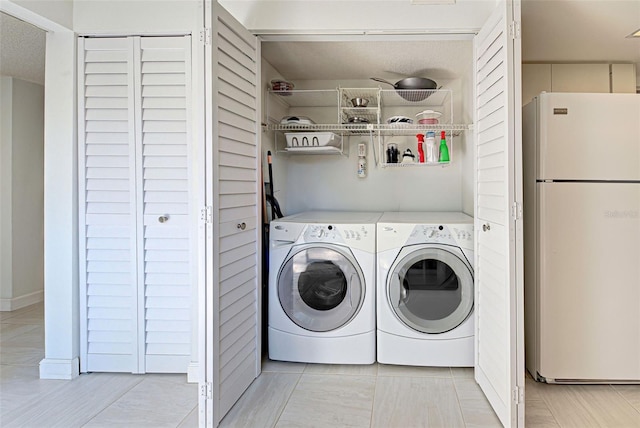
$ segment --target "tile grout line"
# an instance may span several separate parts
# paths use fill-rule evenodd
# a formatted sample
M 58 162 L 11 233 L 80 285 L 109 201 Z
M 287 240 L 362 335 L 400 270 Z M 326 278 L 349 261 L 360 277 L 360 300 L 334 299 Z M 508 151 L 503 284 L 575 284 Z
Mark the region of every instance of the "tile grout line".
M 541 400 L 545 405 L 556 423 L 558 427 L 563 428 L 563 426 L 558 419 L 555 414 L 552 407 L 549 404 L 545 398 L 546 394 L 540 394 L 541 398 Z M 526 405 L 526 385 L 525 387 L 525 407 Z M 533 377 L 532 378 L 533 382 L 537 382 Z M 525 417 L 526 419 L 526 409 L 525 411 Z M 547 385 L 549 384 L 545 383 L 543 384 Z M 526 424 L 526 420 L 525 419 L 525 424 Z
M 374 407 L 376 399 L 379 376 L 379 364 L 376 369 L 376 379 L 374 388 L 374 392 L 371 404 L 371 410 L 370 423 L 369 427 L 371 428 L 375 425 L 373 425 L 374 419 Z
M 80 426 L 83 427 L 90 423 L 93 420 L 123 397 L 133 389 L 144 381 L 144 378 L 143 378 L 138 382 L 133 385 L 125 391 L 122 392 L 119 397 L 114 398 L 111 402 L 106 405 L 98 412 L 92 416 Z
M 198 410 L 198 415 L 197 420 L 199 423 L 199 401 L 185 416 L 176 426 L 176 428 L 177 428 L 184 424 L 186 420 L 187 420 L 194 410 Z
M 452 377 L 451 377 L 454 389 L 456 396 L 456 401 L 458 405 L 459 410 L 461 414 L 462 420 L 464 424 L 465 428 L 467 426 L 467 422 L 465 419 L 465 414 L 462 408 L 461 402 L 460 401 L 460 397 L 456 383 L 455 378 L 451 369 L 451 367 L 449 367 Z
M 599 422 L 599 416 L 603 413 L 599 412 L 594 413 L 594 406 L 589 405 L 589 401 L 586 397 L 582 395 L 582 387 L 587 386 L 586 384 L 575 384 L 575 392 L 580 398 L 583 402 L 587 412 L 592 419 L 597 423 Z M 611 384 L 605 384 L 608 388 L 612 390 L 617 394 L 617 391 L 613 388 Z M 636 409 L 622 397 L 625 403 L 629 404 L 630 408 L 635 411 Z
M 618 396 L 622 398 L 622 400 L 623 400 L 628 403 L 630 407 L 636 411 L 638 413 L 640 413 L 640 408 L 638 408 L 631 403 L 613 384 L 609 384 L 609 385 Z M 639 387 L 640 389 L 640 384 Z
M 274 422 L 273 427 L 276 427 L 279 422 L 281 417 L 285 410 L 288 404 L 304 373 L 304 369 L 302 373 L 298 373 L 298 379 L 297 379 L 295 384 L 291 390 L 284 405 L 279 413 L 276 417 Z M 282 373 L 278 373 L 279 376 Z M 306 365 L 305 368 L 306 370 Z

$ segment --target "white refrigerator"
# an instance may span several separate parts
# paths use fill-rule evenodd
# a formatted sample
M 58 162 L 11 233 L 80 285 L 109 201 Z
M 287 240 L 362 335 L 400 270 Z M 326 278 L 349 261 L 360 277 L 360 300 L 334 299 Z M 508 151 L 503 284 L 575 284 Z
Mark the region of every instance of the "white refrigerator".
M 552 383 L 604 382 L 640 382 L 640 94 L 542 93 L 523 108 L 523 139 L 525 258 L 525 323 L 526 367 L 535 379 Z

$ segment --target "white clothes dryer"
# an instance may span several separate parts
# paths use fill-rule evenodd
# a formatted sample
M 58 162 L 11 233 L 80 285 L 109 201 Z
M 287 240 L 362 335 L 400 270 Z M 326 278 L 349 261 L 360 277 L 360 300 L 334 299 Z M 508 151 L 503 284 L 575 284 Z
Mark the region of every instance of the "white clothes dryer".
M 469 367 L 474 366 L 474 324 L 473 227 L 473 218 L 462 213 L 452 212 L 389 212 L 383 214 L 377 225 L 377 358 L 380 363 L 403 365 Z
M 371 364 L 375 362 L 376 319 L 375 314 L 375 244 L 376 222 L 382 213 L 310 211 L 272 221 L 270 227 L 268 342 L 269 358 L 275 360 L 312 363 L 341 364 Z

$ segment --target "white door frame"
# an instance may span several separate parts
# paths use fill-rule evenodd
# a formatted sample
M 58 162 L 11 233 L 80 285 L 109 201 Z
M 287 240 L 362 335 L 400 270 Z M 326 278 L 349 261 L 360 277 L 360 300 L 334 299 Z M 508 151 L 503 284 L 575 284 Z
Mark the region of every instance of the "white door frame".
M 45 339 L 45 357 L 40 363 L 40 377 L 44 379 L 73 379 L 79 375 L 79 314 L 78 295 L 77 168 L 76 72 L 76 38 L 73 30 L 34 11 L 18 5 L 10 0 L 3 0 L 0 4 L 0 11 L 13 16 L 46 31 L 45 75 L 44 188 L 44 212 L 45 218 L 44 239 Z

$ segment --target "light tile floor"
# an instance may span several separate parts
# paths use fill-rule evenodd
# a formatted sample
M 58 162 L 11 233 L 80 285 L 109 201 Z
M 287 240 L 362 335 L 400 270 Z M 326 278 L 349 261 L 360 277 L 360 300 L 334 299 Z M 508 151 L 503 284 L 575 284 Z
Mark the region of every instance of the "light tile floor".
M 363 366 L 326 365 L 287 363 L 264 360 L 262 374 L 250 387 L 221 423 L 222 427 L 383 427 L 499 427 L 499 421 L 473 378 L 473 369 L 402 367 L 378 364 Z M 0 312 L 0 427 L 197 427 L 197 385 L 187 384 L 185 375 L 139 375 L 98 373 L 84 374 L 74 381 L 39 380 L 38 363 L 44 356 L 43 305 L 35 305 L 13 312 Z M 526 427 L 601 427 L 624 428 L 640 427 L 640 385 L 549 385 L 536 383 L 528 376 L 526 386 Z
M 43 306 L 39 304 L 11 312 L 0 312 L 0 427 L 48 427 L 198 427 L 197 396 L 197 384 L 187 384 L 185 375 L 171 375 L 159 374 L 143 375 L 100 373 L 84 374 L 72 381 L 39 379 L 39 363 L 44 357 L 44 345 Z
M 404 367 L 378 364 L 362 366 L 304 364 L 288 363 L 265 360 L 262 367 L 263 373 L 222 421 L 221 427 L 399 427 L 499 427 L 500 423 L 474 380 L 473 369 Z

